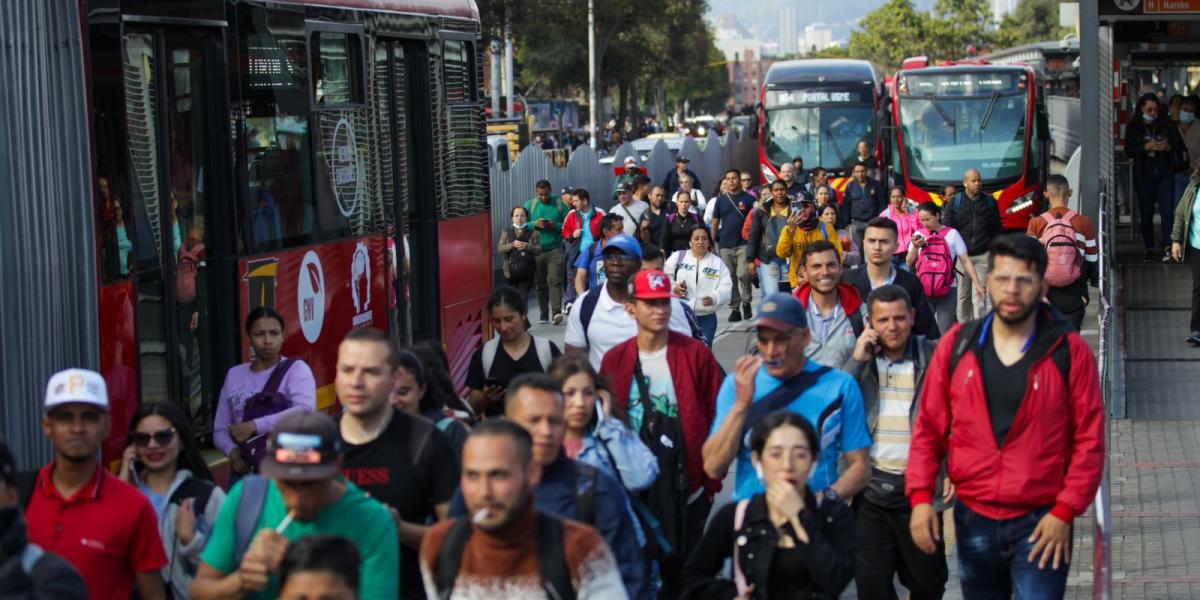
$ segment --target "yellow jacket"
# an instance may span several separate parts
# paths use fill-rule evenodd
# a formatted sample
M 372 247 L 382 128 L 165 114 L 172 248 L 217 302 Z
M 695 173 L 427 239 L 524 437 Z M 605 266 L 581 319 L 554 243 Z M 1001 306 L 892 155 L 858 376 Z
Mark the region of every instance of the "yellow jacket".
M 843 250 L 840 237 L 836 231 L 830 231 L 828 237 L 824 231 L 828 226 L 820 222 L 814 229 L 806 231 L 797 227 L 788 226 L 783 229 L 776 247 L 776 254 L 789 262 L 789 280 L 793 289 L 797 288 L 799 281 L 798 271 L 801 264 L 802 256 L 805 248 L 814 241 L 825 240 L 831 242 L 837 251 L 839 260 L 843 260 Z

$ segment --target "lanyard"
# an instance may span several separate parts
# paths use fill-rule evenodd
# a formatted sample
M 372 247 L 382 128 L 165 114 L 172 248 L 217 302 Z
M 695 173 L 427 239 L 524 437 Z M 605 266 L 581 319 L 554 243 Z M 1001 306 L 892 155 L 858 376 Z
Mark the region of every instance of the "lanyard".
M 994 311 L 985 318 L 978 341 L 981 348 L 985 342 L 987 336 L 990 332 L 995 315 Z M 1023 356 L 1029 350 L 1037 334 L 1036 316 L 1035 319 L 1035 326 L 1029 337 L 1024 344 L 1021 351 Z

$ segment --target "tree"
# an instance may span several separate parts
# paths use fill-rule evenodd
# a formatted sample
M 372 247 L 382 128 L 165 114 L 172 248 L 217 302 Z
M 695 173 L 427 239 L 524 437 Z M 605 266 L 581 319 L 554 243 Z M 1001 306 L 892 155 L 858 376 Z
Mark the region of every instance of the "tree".
M 1058 27 L 1058 7 L 1062 0 L 1022 0 L 1015 10 L 1003 18 L 993 40 L 996 48 L 1008 48 L 1037 42 L 1061 40 L 1073 31 L 1069 28 Z
M 928 41 L 930 17 L 916 10 L 911 0 L 890 0 L 884 5 L 868 13 L 860 23 L 860 29 L 851 33 L 849 48 L 849 56 L 870 61 L 885 67 L 890 71 L 898 68 L 907 57 L 925 54 Z
M 977 52 L 989 46 L 991 41 L 991 34 L 988 29 L 992 19 L 988 0 L 936 0 L 929 21 L 929 30 L 933 48 L 931 58 L 937 60 L 956 60 L 966 57 L 973 51 Z

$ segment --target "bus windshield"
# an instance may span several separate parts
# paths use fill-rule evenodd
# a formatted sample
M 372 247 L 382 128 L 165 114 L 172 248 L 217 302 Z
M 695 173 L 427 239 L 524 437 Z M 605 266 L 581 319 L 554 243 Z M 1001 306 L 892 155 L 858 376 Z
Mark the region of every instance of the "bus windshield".
M 796 157 L 802 157 L 807 168 L 820 165 L 832 170 L 850 170 L 856 160 L 858 142 L 864 140 L 873 145 L 873 130 L 874 110 L 869 106 L 810 106 L 767 109 L 765 151 L 769 160 L 778 165 L 792 161 Z
M 1004 95 L 995 92 L 989 96 L 973 97 L 937 97 L 931 94 L 922 97 L 906 96 L 901 99 L 900 108 L 905 157 L 911 179 L 926 182 L 950 182 L 959 180 L 968 168 L 977 168 L 985 182 L 1016 180 L 1022 175 L 1026 151 L 1028 94 L 1024 92 Z

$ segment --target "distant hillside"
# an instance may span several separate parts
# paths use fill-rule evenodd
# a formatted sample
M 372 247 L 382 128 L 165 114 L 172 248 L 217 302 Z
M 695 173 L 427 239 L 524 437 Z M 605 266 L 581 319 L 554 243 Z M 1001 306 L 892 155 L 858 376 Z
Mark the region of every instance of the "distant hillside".
M 756 0 L 750 3 L 743 0 L 708 0 L 710 8 L 709 15 L 732 14 L 736 15 L 740 23 L 762 42 L 778 41 L 780 9 L 790 6 L 796 8 L 798 17 L 798 32 L 802 32 L 805 26 L 821 19 L 832 29 L 834 40 L 848 40 L 849 33 L 859 19 L 872 10 L 884 4 L 885 0 Z M 926 10 L 932 7 L 934 0 L 914 0 L 918 10 Z

